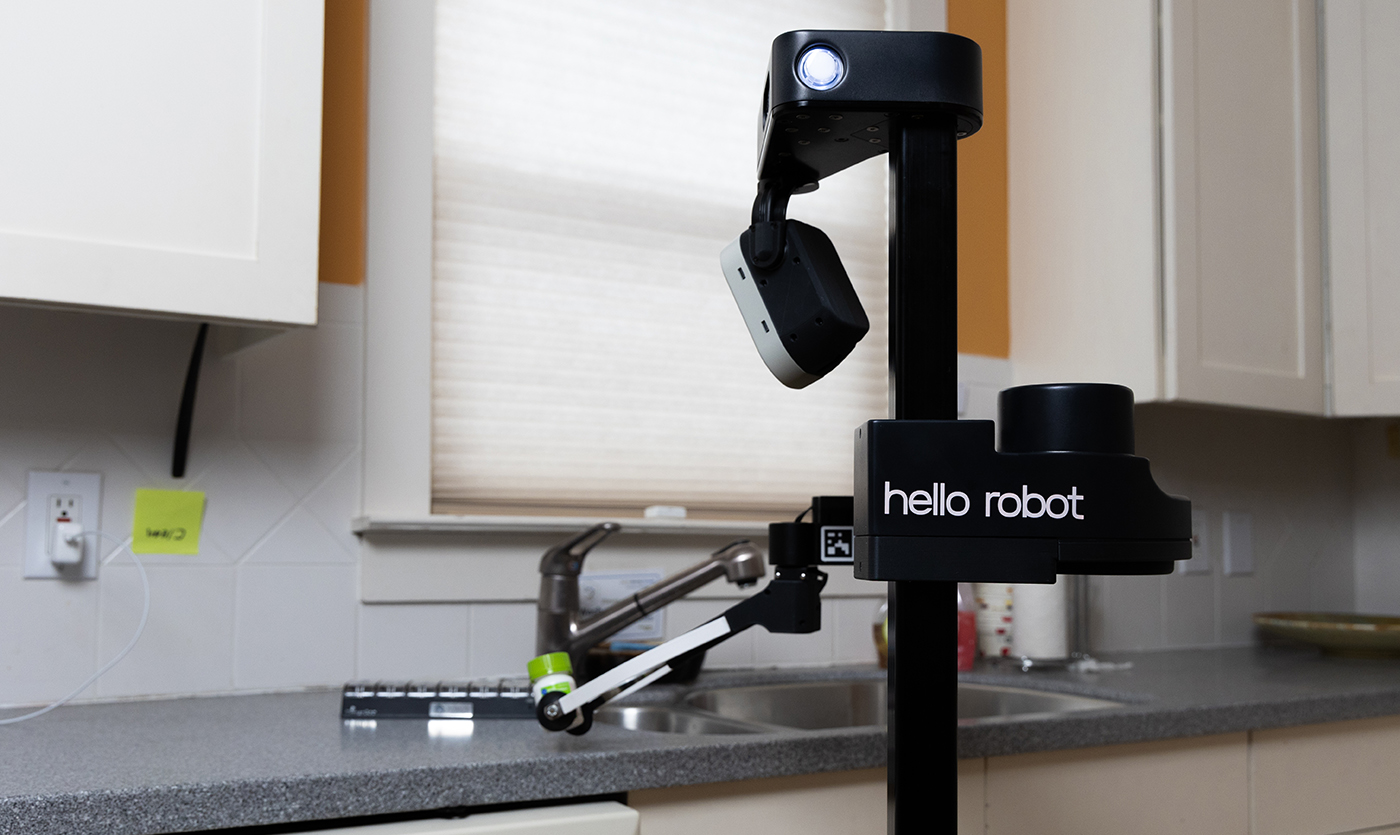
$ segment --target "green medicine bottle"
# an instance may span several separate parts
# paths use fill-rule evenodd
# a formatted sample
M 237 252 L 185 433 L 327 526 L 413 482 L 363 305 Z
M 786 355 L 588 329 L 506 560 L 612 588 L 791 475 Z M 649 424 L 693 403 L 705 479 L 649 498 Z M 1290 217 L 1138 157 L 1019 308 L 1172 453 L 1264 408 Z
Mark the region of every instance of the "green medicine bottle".
M 572 667 L 569 655 L 565 652 L 554 652 L 538 656 L 530 660 L 526 666 L 531 682 L 531 692 L 534 703 L 538 704 L 545 693 L 550 692 L 570 693 L 574 688 L 575 682 L 572 676 Z

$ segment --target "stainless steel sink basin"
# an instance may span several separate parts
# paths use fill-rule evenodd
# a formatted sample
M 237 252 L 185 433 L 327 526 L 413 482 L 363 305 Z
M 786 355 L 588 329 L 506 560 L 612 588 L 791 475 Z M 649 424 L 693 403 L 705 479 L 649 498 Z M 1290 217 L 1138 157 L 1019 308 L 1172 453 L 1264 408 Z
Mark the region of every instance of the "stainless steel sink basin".
M 595 715 L 595 722 L 620 726 L 629 730 L 640 730 L 693 735 L 758 733 L 770 730 L 727 720 L 722 717 L 661 705 L 646 705 L 642 706 L 611 706 L 600 709 Z
M 685 698 L 683 704 L 731 719 L 768 725 L 809 730 L 844 727 L 886 725 L 886 682 L 879 680 L 835 681 L 726 688 L 700 691 Z
M 609 706 L 599 710 L 595 721 L 631 729 L 695 735 L 785 732 L 863 726 L 886 725 L 886 681 L 868 679 L 716 688 L 691 693 L 674 705 Z M 1004 686 L 962 683 L 958 686 L 958 724 L 977 724 L 1121 706 L 1118 702 L 1091 697 Z
M 1122 703 L 1107 700 L 1076 695 L 1002 686 L 960 683 L 958 687 L 958 724 L 973 724 L 1012 718 L 1019 719 L 1039 715 L 1050 715 L 1076 711 L 1118 707 Z

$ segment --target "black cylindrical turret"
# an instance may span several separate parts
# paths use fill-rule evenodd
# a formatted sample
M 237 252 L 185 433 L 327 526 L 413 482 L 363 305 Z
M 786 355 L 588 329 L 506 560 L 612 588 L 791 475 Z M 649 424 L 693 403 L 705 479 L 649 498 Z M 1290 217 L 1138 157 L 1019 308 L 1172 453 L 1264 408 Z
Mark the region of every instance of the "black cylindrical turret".
M 1051 451 L 1134 454 L 1133 393 L 1128 387 L 1110 384 L 1075 383 L 1030 385 L 1003 390 L 999 396 L 999 450 L 1004 453 L 1049 452 Z
M 769 543 L 768 562 L 778 568 L 814 565 L 819 562 L 818 547 L 818 532 L 816 524 L 800 522 L 769 523 Z

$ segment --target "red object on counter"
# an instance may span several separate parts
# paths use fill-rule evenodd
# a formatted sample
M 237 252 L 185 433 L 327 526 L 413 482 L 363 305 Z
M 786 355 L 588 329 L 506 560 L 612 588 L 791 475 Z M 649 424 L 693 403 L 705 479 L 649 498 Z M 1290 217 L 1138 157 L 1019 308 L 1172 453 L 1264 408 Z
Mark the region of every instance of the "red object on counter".
M 977 652 L 977 630 L 975 613 L 971 611 L 958 611 L 958 622 L 957 669 L 961 671 L 971 671 Z
M 977 654 L 978 641 L 974 594 L 972 584 L 960 582 L 957 586 L 958 602 L 957 610 L 958 620 L 957 643 L 957 671 L 970 671 Z

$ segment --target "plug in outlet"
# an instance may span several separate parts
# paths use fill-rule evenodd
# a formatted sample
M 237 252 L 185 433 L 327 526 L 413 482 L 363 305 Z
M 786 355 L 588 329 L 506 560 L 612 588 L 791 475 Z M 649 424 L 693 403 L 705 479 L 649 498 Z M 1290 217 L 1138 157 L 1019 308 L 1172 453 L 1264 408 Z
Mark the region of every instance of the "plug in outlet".
M 1193 509 L 1191 517 L 1192 525 L 1192 556 L 1190 560 L 1176 563 L 1178 574 L 1211 574 L 1211 568 L 1209 526 L 1209 520 L 1208 513 L 1203 510 Z
M 24 575 L 28 579 L 95 579 L 97 575 L 97 557 L 99 549 L 94 537 L 83 536 L 70 543 L 67 536 L 78 524 L 85 531 L 100 529 L 101 474 L 30 471 L 28 481 Z
M 82 496 L 77 494 L 57 494 L 47 497 L 47 519 L 46 550 L 50 561 L 64 567 L 81 563 L 84 543 L 80 540 L 76 542 L 67 542 L 70 531 L 81 529 L 82 511 Z

